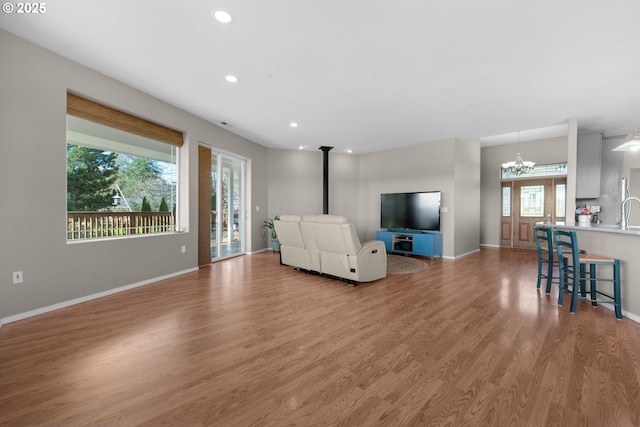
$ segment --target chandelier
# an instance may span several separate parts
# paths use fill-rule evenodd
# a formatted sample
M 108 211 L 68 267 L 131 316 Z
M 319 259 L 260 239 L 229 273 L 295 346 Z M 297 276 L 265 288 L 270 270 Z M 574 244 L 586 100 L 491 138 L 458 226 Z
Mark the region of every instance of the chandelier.
M 521 154 L 517 151 L 515 161 L 506 162 L 501 165 L 502 169 L 509 175 L 513 175 L 518 176 L 528 173 L 532 171 L 535 165 L 535 163 L 531 161 L 524 161 L 521 156 Z M 518 132 L 518 148 L 519 146 L 519 130 Z

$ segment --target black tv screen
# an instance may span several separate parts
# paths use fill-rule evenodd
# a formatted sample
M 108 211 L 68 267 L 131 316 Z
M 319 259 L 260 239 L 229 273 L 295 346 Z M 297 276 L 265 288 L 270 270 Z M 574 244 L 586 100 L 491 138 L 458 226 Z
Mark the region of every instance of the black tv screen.
M 441 191 L 433 191 L 431 192 L 395 193 L 381 194 L 381 228 L 400 229 L 406 229 L 440 231 L 440 209 Z

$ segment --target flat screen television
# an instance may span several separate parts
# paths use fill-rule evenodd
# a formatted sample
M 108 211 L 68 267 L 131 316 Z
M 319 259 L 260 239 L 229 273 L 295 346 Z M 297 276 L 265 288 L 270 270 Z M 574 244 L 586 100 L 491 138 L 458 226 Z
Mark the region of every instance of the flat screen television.
M 381 228 L 398 229 L 412 229 L 417 230 L 440 231 L 440 211 L 441 191 L 432 191 L 430 192 L 395 193 L 381 194 Z

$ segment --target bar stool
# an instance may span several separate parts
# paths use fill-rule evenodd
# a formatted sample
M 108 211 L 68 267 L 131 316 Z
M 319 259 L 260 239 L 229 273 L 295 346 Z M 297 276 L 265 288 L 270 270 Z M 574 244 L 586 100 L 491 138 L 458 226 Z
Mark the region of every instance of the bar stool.
M 564 292 L 572 293 L 570 312 L 575 313 L 579 297 L 578 292 L 582 298 L 590 302 L 595 306 L 599 303 L 610 303 L 614 304 L 616 318 L 622 319 L 620 281 L 620 263 L 619 259 L 588 253 L 580 253 L 578 249 L 577 238 L 575 231 L 554 230 L 553 232 L 560 268 L 560 287 L 558 299 L 558 304 L 562 305 Z M 605 265 L 612 266 L 612 278 L 598 277 L 596 273 L 596 267 Z M 613 295 L 597 289 L 596 282 L 607 282 L 613 284 Z M 587 281 L 589 285 L 588 291 L 591 299 L 586 299 L 587 287 Z M 597 300 L 597 295 L 605 296 L 606 300 Z
M 552 283 L 560 283 L 559 276 L 553 276 L 554 267 L 558 267 L 557 260 L 555 256 L 552 231 L 550 227 L 538 226 L 534 226 L 534 233 L 536 240 L 536 245 L 538 257 L 538 269 L 537 288 L 539 289 L 541 286 L 542 279 L 546 279 L 546 294 L 550 294 Z

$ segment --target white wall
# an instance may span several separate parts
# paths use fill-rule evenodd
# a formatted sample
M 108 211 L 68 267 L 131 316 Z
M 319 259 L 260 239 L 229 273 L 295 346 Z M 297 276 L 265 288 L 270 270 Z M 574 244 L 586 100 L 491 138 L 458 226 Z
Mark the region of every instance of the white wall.
M 250 159 L 252 171 L 248 185 L 252 198 L 248 204 L 267 206 L 267 149 L 161 101 L 0 30 L 0 50 L 2 57 L 0 95 L 0 138 L 4 150 L 0 160 L 0 182 L 4 183 L 0 201 L 0 216 L 3 226 L 3 234 L 0 240 L 0 319 L 67 301 L 191 269 L 197 267 L 197 145 L 199 140 Z M 180 153 L 182 170 L 180 190 L 180 211 L 187 233 L 74 243 L 68 245 L 66 238 L 66 95 L 69 90 L 113 107 L 184 132 L 187 140 Z M 249 235 L 248 250 L 257 250 L 267 247 L 260 228 L 263 219 L 251 215 L 252 209 L 248 209 Z M 11 283 L 12 271 L 24 271 L 24 283 L 16 286 Z M 187 253 L 181 254 L 181 245 L 187 245 Z
M 321 214 L 323 210 L 323 154 L 320 150 L 315 151 L 269 149 L 269 217 L 282 214 Z M 358 160 L 356 156 L 348 154 L 329 151 L 329 214 L 342 215 L 353 218 L 358 216 Z
M 367 233 L 366 237 L 370 239 L 375 238 L 375 230 L 380 227 L 380 194 L 398 192 L 442 191 L 441 206 L 447 208 L 448 212 L 441 213 L 441 231 L 443 235 L 443 252 L 445 256 L 454 257 L 453 220 L 454 210 L 454 185 L 455 139 L 447 139 L 368 154 L 361 156 L 360 175 L 362 218 L 363 222 L 360 227 Z
M 456 255 L 467 254 L 479 250 L 480 240 L 480 201 L 481 197 L 480 184 L 480 175 L 481 153 L 479 140 L 472 141 L 457 141 L 454 154 L 455 158 L 455 187 L 454 246 Z

